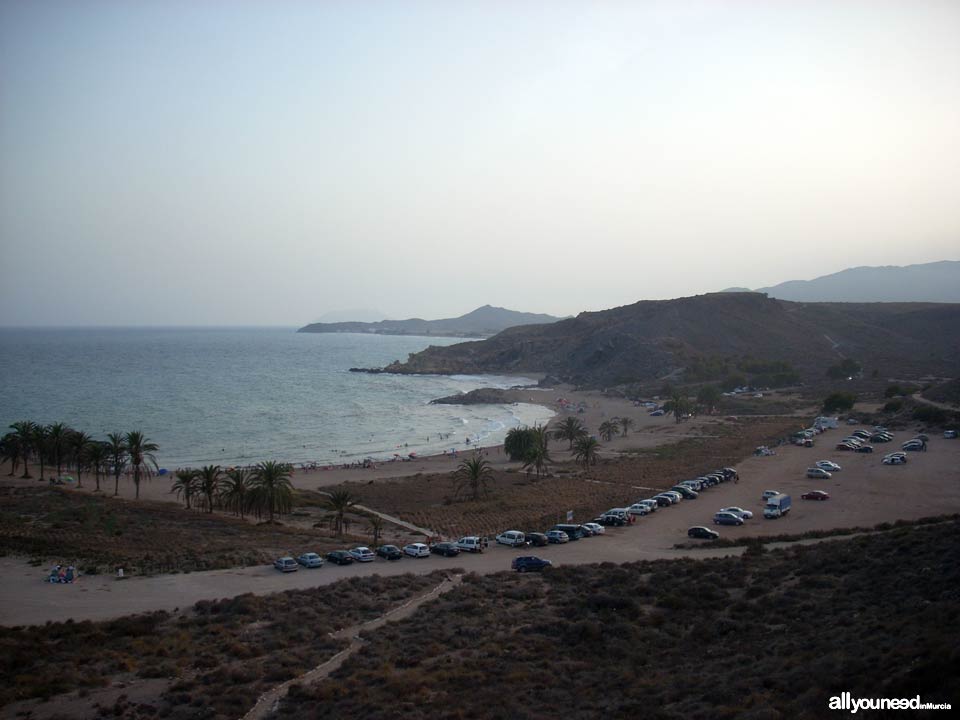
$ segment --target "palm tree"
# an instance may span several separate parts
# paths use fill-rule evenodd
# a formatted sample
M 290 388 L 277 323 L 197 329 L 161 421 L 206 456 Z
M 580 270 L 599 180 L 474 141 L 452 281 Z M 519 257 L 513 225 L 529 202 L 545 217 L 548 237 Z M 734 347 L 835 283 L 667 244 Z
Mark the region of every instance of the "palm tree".
M 11 462 L 11 471 L 8 475 L 15 475 L 19 462 L 20 457 L 19 450 L 15 441 L 14 433 L 10 432 L 4 435 L 0 440 L 0 462 Z
M 595 438 L 587 436 L 578 439 L 575 446 L 575 459 L 583 464 L 585 468 L 591 465 L 595 464 L 598 456 L 599 444 Z
M 472 500 L 479 500 L 481 494 L 487 492 L 489 482 L 493 481 L 493 474 L 491 464 L 476 452 L 473 457 L 463 460 L 453 475 L 455 496 L 459 496 L 462 491 L 469 490 Z
M 33 445 L 33 438 L 35 434 L 36 424 L 32 421 L 18 421 L 9 426 L 12 431 L 12 449 L 15 457 L 23 460 L 24 466 L 24 472 L 20 479 L 28 479 L 32 477 L 29 471 L 29 459 L 30 451 Z M 15 458 L 13 465 L 15 469 L 17 463 Z M 12 470 L 10 474 L 13 475 L 16 470 Z
M 142 476 L 144 463 L 148 462 L 157 468 L 157 462 L 153 453 L 158 450 L 158 446 L 147 439 L 141 431 L 131 431 L 126 434 L 124 439 L 127 452 L 134 470 L 135 499 L 139 499 L 139 489 Z
M 356 504 L 356 500 L 348 490 L 335 490 L 325 498 L 325 504 L 326 508 L 334 512 L 334 527 L 337 537 L 341 537 L 344 529 L 344 514 L 352 507 Z
M 621 417 L 618 422 L 622 430 L 622 436 L 626 438 L 629 428 L 634 425 L 634 420 L 628 417 Z
M 273 523 L 274 513 L 283 514 L 291 510 L 293 502 L 293 490 L 290 478 L 292 467 L 288 464 L 275 461 L 267 461 L 258 464 L 254 469 L 252 477 L 252 489 L 250 495 L 251 506 L 256 511 L 258 518 L 265 510 L 269 517 L 269 521 Z
M 69 435 L 67 443 L 70 450 L 72 451 L 74 464 L 77 476 L 77 488 L 82 487 L 82 475 L 83 465 L 86 461 L 85 447 L 92 442 L 92 438 L 87 432 L 72 430 Z
M 118 489 L 119 479 L 127 463 L 128 453 L 124 435 L 119 432 L 108 433 L 108 442 L 107 444 L 115 481 L 115 489 L 114 496 L 118 496 Z
M 369 515 L 369 521 L 371 526 L 372 538 L 372 544 L 375 546 L 379 545 L 380 539 L 382 535 L 384 524 L 383 518 L 378 515 Z
M 680 391 L 675 391 L 671 396 L 670 400 L 671 410 L 675 418 L 675 423 L 680 423 L 683 416 L 687 414 L 690 410 L 690 403 L 687 397 L 683 395 Z
M 198 491 L 198 484 L 197 471 L 191 468 L 177 469 L 175 473 L 176 478 L 171 485 L 171 493 L 176 493 L 178 499 L 183 498 L 185 502 L 186 509 L 191 510 L 191 501 Z
M 544 426 L 536 425 L 531 430 L 531 445 L 525 458 L 523 467 L 528 470 L 532 467 L 536 470 L 537 478 L 539 479 L 546 466 L 551 460 L 549 454 L 548 445 L 550 433 Z
M 71 434 L 73 431 L 64 423 L 60 422 L 52 424 L 48 428 L 48 444 L 56 466 L 57 478 L 61 476 L 64 455 L 68 447 Z
M 222 473 L 219 465 L 208 465 L 203 467 L 197 472 L 197 476 L 199 485 L 199 491 L 206 499 L 206 509 L 208 513 L 212 513 L 214 508 L 214 498 L 218 493 L 219 485 Z
M 579 438 L 584 436 L 588 433 L 580 420 L 569 415 L 565 420 L 560 423 L 553 431 L 553 436 L 559 439 L 567 439 L 569 442 L 569 450 L 573 450 L 573 443 Z
M 92 441 L 86 445 L 84 452 L 86 462 L 92 467 L 95 473 L 96 485 L 95 493 L 101 492 L 100 481 L 104 468 L 110 457 L 109 445 L 101 441 Z
M 599 434 L 606 442 L 610 442 L 614 435 L 619 434 L 619 423 L 613 420 L 603 421 L 599 427 Z
M 226 477 L 221 481 L 220 501 L 225 508 L 229 509 L 243 518 L 248 506 L 252 480 L 250 472 L 245 468 L 232 468 L 226 471 Z
M 40 465 L 40 476 L 39 480 L 43 481 L 45 473 L 45 466 L 47 458 L 47 443 L 49 436 L 49 429 L 46 425 L 35 424 L 31 439 L 31 444 L 33 453 Z

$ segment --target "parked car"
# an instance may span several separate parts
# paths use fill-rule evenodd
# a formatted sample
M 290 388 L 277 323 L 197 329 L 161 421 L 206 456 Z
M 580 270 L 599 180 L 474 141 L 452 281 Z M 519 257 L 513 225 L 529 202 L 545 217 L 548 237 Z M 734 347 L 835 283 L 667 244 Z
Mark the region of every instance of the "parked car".
M 676 485 L 671 488 L 671 491 L 676 492 L 682 495 L 684 499 L 696 499 L 700 496 L 698 493 L 690 488 L 683 485 Z
M 924 442 L 920 440 L 914 440 L 906 441 L 902 446 L 902 450 L 907 451 L 921 451 L 924 447 Z
M 877 433 L 870 436 L 869 441 L 876 443 L 883 443 L 892 441 L 892 436 L 887 433 Z
M 740 516 L 729 512 L 718 512 L 713 516 L 713 521 L 715 524 L 726 525 L 743 525 L 744 521 Z
M 817 467 L 811 467 L 806 470 L 806 477 L 816 479 L 828 479 L 832 477 L 831 473 L 821 468 Z
M 854 451 L 856 446 L 852 444 L 845 441 L 842 441 L 835 446 L 835 449 L 839 451 Z
M 949 429 L 944 431 L 942 436 L 946 439 L 958 439 L 958 430 Z
M 649 413 L 650 416 L 655 417 L 659 417 L 665 415 L 665 411 L 661 409 L 659 409 Z
M 274 568 L 282 572 L 296 572 L 298 569 L 298 564 L 293 558 L 288 556 L 289 557 L 282 557 L 275 560 L 273 564 Z
M 764 502 L 770 498 L 780 494 L 780 490 L 764 490 L 761 496 L 761 501 Z
M 645 516 L 651 512 L 649 505 L 642 503 L 635 503 L 627 508 L 629 515 L 638 516 Z
M 583 527 L 589 529 L 595 535 L 605 534 L 605 527 L 599 523 L 587 522 L 588 523 L 583 523 Z
M 375 558 L 375 554 L 367 546 L 359 546 L 350 550 L 349 552 L 352 558 L 357 562 L 372 562 Z
M 570 541 L 575 541 L 587 536 L 587 531 L 579 524 L 558 524 L 552 527 L 551 530 L 564 532 Z M 625 517 L 625 515 L 615 515 L 611 513 L 604 514 L 613 517 Z M 548 531 L 547 535 L 550 536 Z
M 597 518 L 592 521 L 603 526 L 610 526 L 621 527 L 627 524 L 624 519 L 617 516 L 604 515 Z
M 870 437 L 870 432 L 864 429 L 857 429 L 850 434 L 855 437 L 858 437 L 865 440 Z
M 753 515 L 751 511 L 747 510 L 734 506 L 732 507 L 722 508 L 719 512 L 733 513 L 733 514 L 737 515 L 743 519 L 752 519 Z
M 430 552 L 436 554 L 446 557 L 454 557 L 459 555 L 460 551 L 456 543 L 450 542 L 439 542 L 430 546 Z
M 649 512 L 653 513 L 657 511 L 659 506 L 655 500 L 651 499 L 645 499 L 637 502 L 636 505 L 643 505 L 647 507 Z
M 526 540 L 531 546 L 540 547 L 548 545 L 549 541 L 546 534 L 538 532 L 527 532 L 525 535 Z
M 484 539 L 478 536 L 466 536 L 458 539 L 456 544 L 459 550 L 462 551 L 477 553 L 483 552 L 484 546 Z
M 354 559 L 348 551 L 344 550 L 334 550 L 326 554 L 326 560 L 337 565 L 348 565 L 353 563 Z
M 887 455 L 882 460 L 882 464 L 889 465 L 898 465 L 907 463 L 907 457 L 902 455 Z
M 405 555 L 416 558 L 430 557 L 430 548 L 424 543 L 415 542 L 404 546 L 402 550 Z
M 814 465 L 828 472 L 834 472 L 841 471 L 842 467 L 838 464 L 831 461 L 821 460 Z
M 657 495 L 650 499 L 655 501 L 659 507 L 667 507 L 675 503 L 674 502 L 673 499 L 661 495 Z
M 496 543 L 516 547 L 521 546 L 526 544 L 525 536 L 523 532 L 512 530 L 506 531 L 496 536 Z
M 665 490 L 661 494 L 671 497 L 675 498 L 677 503 L 681 502 L 685 497 L 675 490 Z
M 564 531 L 558 530 L 551 530 L 546 533 L 549 542 L 556 544 L 565 543 L 569 542 L 569 536 Z
M 874 452 L 873 446 L 869 445 L 864 445 L 855 449 L 855 452 L 860 453 L 870 453 Z
M 306 552 L 296 558 L 297 563 L 307 568 L 318 568 L 323 566 L 323 558 L 318 554 L 314 552 Z
M 519 572 L 540 571 L 552 565 L 551 561 L 534 556 L 519 556 L 514 558 L 511 564 L 511 568 Z
M 810 491 L 801 495 L 801 498 L 805 500 L 816 500 L 821 501 L 829 499 L 829 494 L 824 491 L 817 490 L 813 491 Z
M 721 536 L 719 533 L 704 526 L 693 526 L 688 529 L 688 537 L 702 539 L 717 539 Z
M 720 471 L 724 476 L 728 480 L 738 480 L 739 476 L 738 472 L 735 468 L 729 467 L 723 467 Z
M 396 546 L 391 544 L 379 546 L 376 551 L 377 555 L 391 561 L 401 559 L 403 554 L 401 550 Z

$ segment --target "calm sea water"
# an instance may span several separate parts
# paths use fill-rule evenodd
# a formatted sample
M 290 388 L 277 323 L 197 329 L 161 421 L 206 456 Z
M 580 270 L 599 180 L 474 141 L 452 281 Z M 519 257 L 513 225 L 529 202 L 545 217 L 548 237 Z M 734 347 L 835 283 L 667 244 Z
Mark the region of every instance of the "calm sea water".
M 469 406 L 428 405 L 431 399 L 480 387 L 506 387 L 533 382 L 528 378 L 493 376 L 398 376 L 349 373 L 349 367 L 379 367 L 429 346 L 454 344 L 458 339 L 342 334 L 297 334 L 294 328 L 154 328 L 146 329 L 0 329 L 0 429 L 24 418 L 46 424 L 61 421 L 101 439 L 110 431 L 141 430 L 159 446 L 158 461 L 165 467 L 246 464 L 269 459 L 327 464 L 418 453 L 436 453 L 453 448 L 464 450 L 466 439 L 486 445 L 499 442 L 510 427 L 546 421 L 553 413 L 539 405 Z

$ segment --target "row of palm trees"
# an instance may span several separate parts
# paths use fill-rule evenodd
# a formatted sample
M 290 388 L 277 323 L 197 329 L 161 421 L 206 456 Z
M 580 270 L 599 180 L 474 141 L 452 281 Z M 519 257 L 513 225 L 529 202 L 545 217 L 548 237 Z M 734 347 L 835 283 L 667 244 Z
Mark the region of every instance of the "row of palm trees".
M 508 431 L 504 443 L 505 453 L 513 460 L 523 462 L 524 469 L 536 471 L 538 479 L 551 459 L 549 453 L 549 439 L 554 438 L 568 441 L 568 450 L 572 452 L 575 460 L 586 467 L 595 464 L 599 456 L 600 444 L 587 430 L 577 417 L 569 416 L 549 430 L 539 424 L 532 427 L 514 428 Z M 600 423 L 599 434 L 608 443 L 617 433 L 626 436 L 635 421 L 627 417 L 615 417 Z M 454 478 L 467 478 L 476 475 L 472 470 L 465 469 Z M 477 483 L 472 481 L 465 484 L 472 487 Z
M 8 432 L 0 440 L 0 460 L 11 463 L 10 477 L 15 475 L 22 463 L 23 468 L 22 479 L 31 479 L 31 463 L 39 465 L 41 482 L 48 467 L 56 469 L 56 479 L 61 476 L 65 467 L 76 474 L 77 486 L 82 487 L 83 472 L 94 472 L 97 492 L 101 492 L 101 478 L 113 475 L 115 482 L 114 495 L 118 495 L 119 477 L 129 467 L 132 471 L 138 499 L 141 480 L 149 473 L 149 466 L 157 469 L 155 454 L 159 447 L 148 439 L 142 431 L 108 433 L 105 440 L 97 440 L 84 431 L 76 430 L 61 422 L 45 425 L 26 420 L 11 424 Z
M 224 509 L 243 518 L 248 514 L 255 514 L 259 519 L 266 515 L 271 523 L 275 516 L 289 513 L 293 508 L 294 495 L 291 480 L 293 468 L 290 464 L 274 461 L 265 461 L 251 468 L 242 467 L 223 469 L 218 465 L 208 465 L 198 469 L 177 469 L 170 491 L 184 501 L 187 509 L 195 509 L 211 513 L 216 509 Z

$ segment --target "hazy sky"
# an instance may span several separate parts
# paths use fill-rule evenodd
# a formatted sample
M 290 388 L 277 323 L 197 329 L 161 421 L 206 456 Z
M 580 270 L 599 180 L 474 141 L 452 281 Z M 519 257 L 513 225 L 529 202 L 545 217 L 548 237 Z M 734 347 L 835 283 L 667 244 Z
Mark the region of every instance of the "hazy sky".
M 396 318 L 454 316 L 485 303 L 558 315 L 739 286 L 756 287 L 826 274 L 855 265 L 909 264 L 960 257 L 960 1 L 806 0 L 498 2 L 119 0 L 0 0 L 0 325 L 223 324 L 302 324 L 336 309 L 376 307 Z

